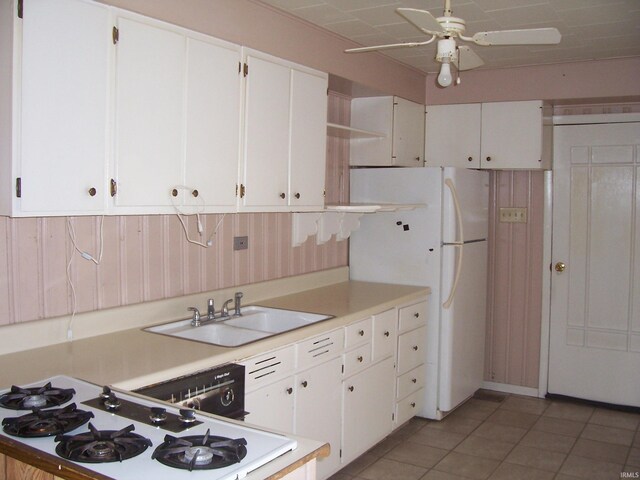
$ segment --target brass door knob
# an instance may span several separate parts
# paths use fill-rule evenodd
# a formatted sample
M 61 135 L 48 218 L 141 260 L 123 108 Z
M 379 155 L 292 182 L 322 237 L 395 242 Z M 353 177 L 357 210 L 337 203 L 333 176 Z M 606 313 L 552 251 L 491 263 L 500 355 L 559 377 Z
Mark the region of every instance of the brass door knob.
M 561 273 L 565 271 L 566 267 L 565 263 L 561 262 L 557 262 L 554 267 L 556 272 Z

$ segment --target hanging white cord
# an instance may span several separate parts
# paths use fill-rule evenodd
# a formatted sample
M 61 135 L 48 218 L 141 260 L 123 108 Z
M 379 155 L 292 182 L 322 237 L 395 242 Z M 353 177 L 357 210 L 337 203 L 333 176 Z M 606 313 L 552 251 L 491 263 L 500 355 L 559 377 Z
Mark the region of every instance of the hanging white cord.
M 196 215 L 199 236 L 202 237 L 203 232 L 203 228 L 200 216 L 204 211 L 204 198 L 199 195 L 200 204 L 199 211 L 195 213 L 189 214 L 182 212 L 178 206 L 175 203 L 173 194 L 170 198 L 173 207 L 176 211 L 176 214 L 182 226 L 187 242 L 206 248 L 213 246 L 213 238 L 217 233 L 218 229 L 226 215 L 225 213 L 216 225 L 211 234 L 205 242 L 194 240 L 189 237 L 188 230 L 183 218 L 183 217 Z M 193 189 L 187 186 L 179 185 L 174 188 L 189 191 L 193 191 Z
M 99 233 L 100 239 L 100 246 L 98 258 L 97 260 L 90 254 L 80 249 L 77 244 L 75 229 L 70 217 L 67 217 L 67 228 L 72 247 L 66 269 L 67 281 L 70 287 L 71 291 L 72 308 L 71 317 L 68 323 L 67 332 L 67 340 L 71 341 L 73 338 L 73 332 L 72 328 L 74 319 L 77 312 L 77 296 L 71 275 L 71 267 L 75 252 L 78 251 L 83 258 L 92 262 L 96 265 L 100 265 L 102 260 L 104 243 L 104 227 L 104 215 L 101 216 Z

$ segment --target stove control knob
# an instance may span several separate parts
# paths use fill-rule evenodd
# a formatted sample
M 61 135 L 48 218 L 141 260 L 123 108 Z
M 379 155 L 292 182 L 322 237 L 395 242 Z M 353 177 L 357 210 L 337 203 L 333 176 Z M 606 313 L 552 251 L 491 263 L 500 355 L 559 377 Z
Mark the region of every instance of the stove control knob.
M 165 423 L 167 419 L 166 409 L 161 407 L 151 407 L 150 412 L 149 419 L 153 425 L 161 425 Z
M 222 394 L 220 398 L 221 404 L 226 407 L 230 405 L 234 400 L 235 398 L 234 391 L 231 389 L 226 389 Z
M 100 394 L 100 398 L 101 398 L 103 402 L 108 399 L 111 394 L 111 389 L 107 386 L 103 386 L 102 393 Z
M 112 391 L 104 401 L 104 404 L 105 408 L 109 411 L 115 411 L 119 409 L 121 405 L 121 402 L 113 392 Z
M 184 425 L 188 425 L 192 424 L 196 422 L 196 413 L 194 410 L 188 409 L 180 409 L 180 415 L 179 419 Z

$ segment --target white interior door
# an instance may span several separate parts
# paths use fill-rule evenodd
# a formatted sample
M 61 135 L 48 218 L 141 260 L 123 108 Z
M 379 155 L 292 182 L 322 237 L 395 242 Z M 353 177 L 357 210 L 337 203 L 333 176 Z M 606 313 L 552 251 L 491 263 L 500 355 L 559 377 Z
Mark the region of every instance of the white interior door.
M 551 303 L 549 392 L 616 404 L 640 406 L 640 157 L 640 123 L 557 126 L 554 130 L 553 242 L 552 247 L 553 265 Z

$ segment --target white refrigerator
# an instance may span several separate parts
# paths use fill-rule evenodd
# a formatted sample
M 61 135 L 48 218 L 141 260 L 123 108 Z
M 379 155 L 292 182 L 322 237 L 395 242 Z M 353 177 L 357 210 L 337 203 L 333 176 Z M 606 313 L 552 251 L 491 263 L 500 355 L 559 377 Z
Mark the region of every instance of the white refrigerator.
M 367 214 L 362 217 L 360 228 L 352 233 L 350 244 L 350 271 L 352 280 L 427 286 L 431 288 L 426 334 L 426 380 L 421 417 L 440 419 L 471 396 L 483 383 L 486 305 L 489 172 L 455 168 L 426 167 L 410 168 L 351 169 L 351 203 L 420 204 L 425 205 L 414 209 Z

